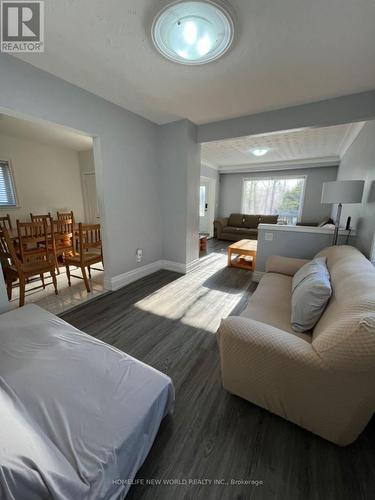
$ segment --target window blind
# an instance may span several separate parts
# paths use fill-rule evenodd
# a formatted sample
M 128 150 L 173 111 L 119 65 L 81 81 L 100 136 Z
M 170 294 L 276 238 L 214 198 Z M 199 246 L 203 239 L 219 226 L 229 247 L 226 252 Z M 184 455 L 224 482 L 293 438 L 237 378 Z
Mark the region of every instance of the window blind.
M 0 160 L 0 207 L 9 207 L 16 206 L 17 204 L 13 177 L 9 162 Z

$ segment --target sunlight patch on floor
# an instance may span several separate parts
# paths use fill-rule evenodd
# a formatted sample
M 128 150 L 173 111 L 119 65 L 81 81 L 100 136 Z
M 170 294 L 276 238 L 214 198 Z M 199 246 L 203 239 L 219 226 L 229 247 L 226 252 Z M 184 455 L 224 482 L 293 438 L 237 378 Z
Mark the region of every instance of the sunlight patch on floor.
M 215 333 L 220 324 L 221 319 L 227 317 L 242 299 L 251 280 L 246 271 L 226 268 L 226 256 L 218 253 L 213 253 L 200 260 L 200 265 L 192 272 L 179 278 L 136 303 L 135 307 L 144 311 L 172 320 L 179 321 L 189 326 Z M 244 277 L 243 286 L 235 288 L 230 282 L 231 273 L 239 273 Z

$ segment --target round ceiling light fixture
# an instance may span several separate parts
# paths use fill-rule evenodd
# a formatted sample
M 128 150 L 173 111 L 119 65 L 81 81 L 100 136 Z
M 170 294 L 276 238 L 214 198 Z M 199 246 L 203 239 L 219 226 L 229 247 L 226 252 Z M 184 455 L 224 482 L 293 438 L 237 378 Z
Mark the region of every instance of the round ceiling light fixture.
M 169 60 L 186 65 L 198 65 L 207 63 L 215 60 L 222 56 L 230 47 L 233 41 L 234 29 L 233 17 L 227 5 L 221 0 L 183 1 L 175 1 L 163 8 L 154 19 L 152 26 L 152 39 L 155 46 L 160 53 Z
M 254 156 L 261 157 L 268 153 L 270 150 L 269 148 L 265 147 L 263 148 L 255 148 L 251 150 L 251 152 Z

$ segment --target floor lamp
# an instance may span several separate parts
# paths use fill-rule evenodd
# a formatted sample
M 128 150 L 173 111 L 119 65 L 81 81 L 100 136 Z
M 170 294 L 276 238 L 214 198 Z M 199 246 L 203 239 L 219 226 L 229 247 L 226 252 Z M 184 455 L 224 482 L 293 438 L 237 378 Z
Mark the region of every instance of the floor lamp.
M 364 186 L 364 180 L 348 180 L 346 181 L 336 181 L 323 183 L 321 202 L 323 204 L 338 204 L 338 207 L 333 240 L 333 245 L 337 245 L 342 207 L 342 204 L 357 203 L 361 203 L 362 201 Z

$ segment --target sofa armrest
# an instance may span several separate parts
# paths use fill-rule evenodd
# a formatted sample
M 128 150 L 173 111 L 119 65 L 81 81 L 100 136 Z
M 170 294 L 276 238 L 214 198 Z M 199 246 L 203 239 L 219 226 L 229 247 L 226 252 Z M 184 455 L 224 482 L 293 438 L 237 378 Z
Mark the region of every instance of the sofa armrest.
M 220 218 L 214 220 L 214 229 L 216 230 L 216 234 L 217 238 L 221 238 L 221 234 L 225 226 L 227 226 L 229 218 Z
M 288 409 L 284 405 L 290 401 L 292 405 L 295 398 L 299 398 L 299 392 L 307 392 L 306 387 L 315 377 L 312 373 L 324 378 L 325 369 L 321 360 L 311 343 L 297 336 L 273 326 L 252 319 L 240 317 L 230 317 L 222 320 L 217 335 L 220 354 L 223 387 L 227 390 L 273 412 L 285 417 Z
M 292 276 L 305 264 L 310 261 L 307 259 L 302 259 L 292 258 L 280 256 L 270 256 L 266 262 L 266 272 L 272 272 Z
M 226 390 L 301 426 L 337 444 L 344 446 L 354 441 L 369 421 L 374 411 L 373 385 L 368 383 L 370 373 L 353 373 L 335 369 L 327 364 L 316 351 L 313 344 L 293 334 L 251 319 L 236 317 L 229 317 L 221 322 L 218 334 L 223 386 Z
M 320 364 L 320 359 L 311 343 L 297 336 L 273 326 L 249 318 L 239 317 L 230 317 L 222 320 L 217 334 L 221 354 L 223 355 L 226 349 L 233 351 L 238 351 L 239 356 L 245 352 L 249 353 L 252 352 L 257 356 L 261 354 L 265 356 L 261 362 L 265 362 L 268 357 L 271 362 L 274 356 L 281 356 L 286 360 L 294 360 L 298 359 L 301 364 Z

